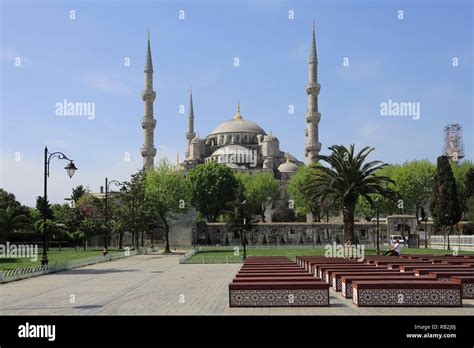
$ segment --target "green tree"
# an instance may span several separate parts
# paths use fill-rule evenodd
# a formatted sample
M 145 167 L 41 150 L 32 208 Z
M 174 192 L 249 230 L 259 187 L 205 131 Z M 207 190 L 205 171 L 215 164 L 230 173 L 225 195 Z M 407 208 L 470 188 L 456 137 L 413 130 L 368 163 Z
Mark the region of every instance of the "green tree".
M 321 166 L 319 163 L 313 166 L 300 166 L 298 170 L 290 180 L 288 187 L 288 190 L 290 198 L 294 202 L 296 213 L 300 215 L 304 215 L 308 213 L 312 214 L 315 221 L 320 222 L 325 217 L 327 222 L 329 221 L 329 217 L 338 214 L 340 210 L 340 207 L 337 201 L 320 197 L 308 196 L 304 189 L 310 178 L 310 173 L 316 174 Z
M 84 251 L 86 248 L 86 241 L 91 237 L 97 235 L 103 235 L 107 233 L 105 226 L 104 205 L 105 204 L 102 200 L 91 194 L 87 193 L 80 198 L 78 200 L 76 208 L 81 216 L 80 223 L 77 230 L 73 232 L 80 236 L 83 243 Z
M 453 228 L 461 219 L 461 209 L 459 204 L 456 183 L 448 156 L 440 156 L 437 160 L 437 168 L 431 202 L 431 210 L 434 221 L 437 226 L 442 226 L 448 239 L 448 251 L 450 248 L 449 236 L 452 232 Z
M 84 185 L 80 185 L 75 188 L 73 188 L 71 196 L 71 198 L 76 205 L 78 201 L 78 200 L 88 192 L 83 186 Z
M 288 191 L 290 199 L 294 201 L 294 203 L 297 214 L 304 215 L 308 213 L 312 213 L 314 217 L 319 216 L 319 211 L 317 203 L 312 201 L 309 196 L 305 193 L 304 188 L 308 181 L 310 172 L 317 170 L 316 167 L 312 167 L 303 165 L 298 168 L 297 171 L 290 180 L 288 186 Z
M 392 165 L 389 177 L 394 180 L 396 184 L 394 188 L 400 196 L 403 209 L 401 209 L 403 213 L 408 213 L 415 214 L 419 222 L 419 212 L 422 206 L 426 206 L 429 201 L 431 194 L 431 189 L 436 169 L 436 166 L 427 160 L 415 160 L 410 162 L 406 162 L 402 165 Z
M 241 239 L 241 243 L 244 250 L 244 258 L 246 258 L 246 246 L 248 243 L 246 236 L 247 232 L 251 231 L 254 226 L 253 220 L 253 216 L 252 212 L 245 195 L 243 185 L 242 183 L 238 183 L 237 190 L 236 194 L 233 195 L 237 198 L 230 202 L 230 208 L 227 215 L 227 222 L 228 230 L 234 234 L 238 233 Z
M 21 211 L 21 210 L 13 206 L 9 206 L 5 208 L 0 210 L 0 241 L 6 241 L 9 234 L 23 228 L 27 225 L 29 221 L 28 216 Z
M 330 167 L 320 167 L 318 172 L 310 174 L 310 178 L 305 187 L 306 193 L 313 199 L 329 199 L 340 202 L 342 208 L 344 228 L 344 244 L 353 244 L 354 228 L 354 217 L 355 209 L 359 196 L 363 196 L 370 204 L 374 204 L 370 195 L 373 194 L 378 194 L 384 197 L 395 196 L 395 192 L 387 187 L 387 183 L 395 183 L 388 177 L 375 175 L 375 172 L 386 165 L 379 161 L 365 162 L 366 158 L 374 149 L 369 147 L 365 147 L 358 153 L 354 152 L 355 146 L 353 143 L 349 148 L 339 145 L 335 145 L 328 148 L 332 153 L 328 156 L 318 156 L 317 159 L 328 163 Z
M 461 163 L 454 161 L 450 161 L 451 166 L 456 183 L 459 203 L 463 218 L 465 217 L 468 211 L 468 201 L 472 194 L 474 189 L 474 164 L 470 161 L 466 160 Z
M 149 199 L 146 194 L 146 171 L 142 169 L 138 172 L 132 175 L 130 182 L 126 182 L 124 183 L 127 189 L 123 196 L 123 210 L 121 211 L 124 227 L 132 232 L 132 244 L 139 248 L 139 235 L 142 234 L 152 232 L 156 227 L 158 218 Z
M 248 205 L 254 215 L 260 215 L 262 222 L 265 222 L 265 213 L 267 205 L 273 200 L 278 199 L 279 195 L 279 182 L 274 178 L 272 174 L 266 173 L 257 173 L 254 175 L 250 175 L 246 173 L 239 173 L 235 176 L 242 184 L 244 188 L 244 193 L 248 203 Z
M 169 227 L 168 220 L 170 213 L 184 212 L 187 208 L 186 204 L 189 200 L 189 185 L 182 172 L 175 171 L 170 162 L 166 159 L 162 159 L 158 166 L 148 171 L 146 175 L 146 194 L 158 215 L 165 228 L 165 237 L 166 241 L 165 250 L 166 253 L 171 253 L 169 242 Z
M 233 200 L 238 184 L 237 180 L 234 175 L 231 169 L 225 165 L 211 161 L 204 164 L 199 165 L 194 168 L 188 173 L 188 177 L 191 187 L 191 202 L 203 216 L 205 216 L 208 222 L 215 222 L 218 216 L 225 211 L 228 210 L 229 202 Z

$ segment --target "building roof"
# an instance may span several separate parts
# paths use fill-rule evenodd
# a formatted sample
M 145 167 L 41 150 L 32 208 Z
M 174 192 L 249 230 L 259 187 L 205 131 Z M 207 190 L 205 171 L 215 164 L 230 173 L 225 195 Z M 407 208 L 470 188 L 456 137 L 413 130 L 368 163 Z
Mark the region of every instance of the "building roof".
M 225 133 L 244 133 L 261 134 L 266 135 L 266 132 L 258 125 L 254 122 L 247 119 L 239 118 L 234 118 L 223 122 L 216 127 L 209 135 L 215 135 Z
M 266 132 L 258 125 L 254 122 L 248 119 L 244 119 L 240 113 L 240 102 L 237 103 L 237 109 L 236 113 L 232 119 L 225 121 L 220 124 L 212 131 L 208 137 L 212 135 L 220 134 L 225 133 L 246 133 L 259 134 L 266 135 Z

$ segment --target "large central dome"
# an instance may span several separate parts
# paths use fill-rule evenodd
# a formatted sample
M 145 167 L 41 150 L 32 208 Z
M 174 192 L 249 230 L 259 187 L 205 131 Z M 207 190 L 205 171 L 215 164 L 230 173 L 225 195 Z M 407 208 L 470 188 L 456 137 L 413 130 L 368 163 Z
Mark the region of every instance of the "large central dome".
M 231 119 L 223 122 L 216 127 L 209 135 L 213 135 L 225 133 L 246 133 L 259 134 L 266 135 L 266 132 L 258 125 L 254 122 L 247 119 L 243 119 L 240 113 L 240 105 L 238 105 L 237 112 L 235 116 Z
M 261 134 L 266 135 L 265 131 L 258 125 L 254 122 L 246 119 L 235 119 L 235 118 L 223 122 L 216 127 L 211 133 L 210 135 L 225 133 L 246 133 Z

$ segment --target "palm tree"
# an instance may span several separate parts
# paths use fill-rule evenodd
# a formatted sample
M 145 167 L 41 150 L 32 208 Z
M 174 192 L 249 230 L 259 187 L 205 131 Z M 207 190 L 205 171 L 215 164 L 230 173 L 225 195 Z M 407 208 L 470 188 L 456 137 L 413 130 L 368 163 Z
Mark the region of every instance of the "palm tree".
M 84 189 L 83 185 L 80 185 L 75 188 L 73 188 L 71 196 L 71 199 L 75 202 L 73 203 L 77 204 L 78 200 L 88 192 L 86 191 L 88 190 Z
M 342 208 L 344 229 L 344 244 L 352 244 L 354 232 L 354 219 L 355 207 L 359 196 L 363 196 L 368 201 L 371 206 L 375 206 L 371 194 L 377 194 L 383 197 L 392 198 L 398 197 L 396 193 L 387 187 L 387 183 L 396 184 L 393 180 L 385 176 L 377 176 L 376 171 L 387 165 L 379 161 L 373 161 L 364 163 L 365 159 L 375 148 L 365 147 L 357 154 L 354 153 L 355 144 L 352 144 L 348 149 L 341 145 L 334 145 L 328 148 L 332 152 L 329 156 L 317 155 L 317 160 L 323 161 L 329 164 L 330 168 L 322 166 L 318 167 L 318 171 L 311 172 L 308 180 L 304 187 L 305 192 L 311 200 L 315 201 L 328 199 L 339 202 Z
M 0 238 L 6 240 L 8 234 L 24 227 L 29 221 L 28 216 L 23 213 L 22 211 L 11 206 L 8 206 L 7 208 L 0 210 L 0 228 L 1 234 Z

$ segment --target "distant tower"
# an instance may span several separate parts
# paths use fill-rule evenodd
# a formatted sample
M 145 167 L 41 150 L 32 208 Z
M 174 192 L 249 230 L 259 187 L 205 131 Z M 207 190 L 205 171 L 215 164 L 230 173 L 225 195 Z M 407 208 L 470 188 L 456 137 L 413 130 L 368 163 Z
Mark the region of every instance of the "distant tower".
M 305 156 L 307 157 L 306 164 L 312 164 L 317 162 L 316 158 L 319 154 L 321 148 L 321 144 L 318 140 L 318 126 L 321 116 L 321 115 L 318 111 L 318 97 L 320 90 L 320 85 L 318 82 L 317 70 L 318 64 L 316 47 L 314 19 L 313 18 L 312 40 L 309 63 L 309 79 L 306 87 L 306 91 L 308 95 L 308 109 L 306 115 L 306 120 L 307 124 L 305 134 L 306 132 L 306 137 Z
M 196 137 L 196 133 L 194 131 L 194 115 L 193 108 L 192 89 L 190 92 L 189 106 L 188 113 L 188 130 L 186 134 L 186 138 L 188 143 L 188 149 L 186 153 L 186 158 L 190 157 L 190 153 L 191 141 Z
M 444 145 L 443 149 L 444 155 L 448 156 L 453 160 L 457 162 L 464 157 L 464 148 L 462 140 L 462 126 L 459 124 L 451 124 L 444 127 Z
M 141 149 L 141 153 L 143 158 L 143 164 L 144 168 L 149 168 L 154 166 L 154 158 L 157 151 L 154 145 L 154 130 L 156 126 L 156 121 L 153 117 L 153 104 L 157 94 L 153 90 L 153 69 L 151 52 L 150 41 L 150 34 L 148 30 L 148 42 L 144 74 L 145 72 L 145 88 L 141 93 L 144 104 L 144 115 L 141 121 L 142 128 L 144 129 L 144 143 Z

